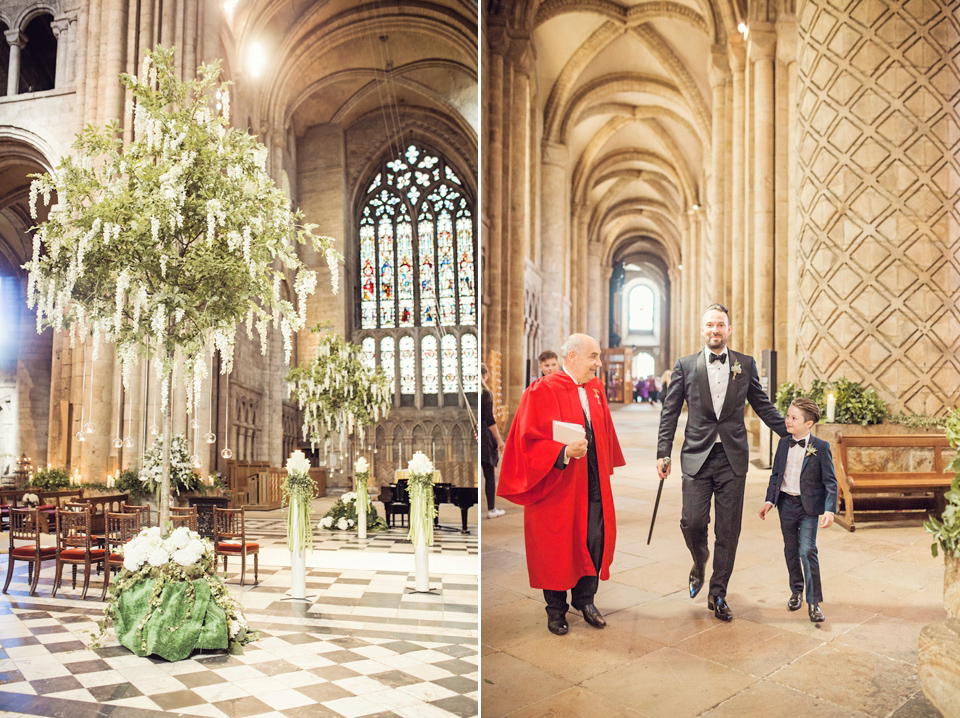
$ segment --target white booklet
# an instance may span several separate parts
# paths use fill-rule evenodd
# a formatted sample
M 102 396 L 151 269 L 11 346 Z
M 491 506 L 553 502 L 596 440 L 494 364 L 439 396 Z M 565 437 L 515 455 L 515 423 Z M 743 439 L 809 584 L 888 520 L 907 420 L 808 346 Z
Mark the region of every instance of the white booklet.
M 585 430 L 582 424 L 553 420 L 553 440 L 565 445 L 569 445 L 577 441 L 585 440 Z

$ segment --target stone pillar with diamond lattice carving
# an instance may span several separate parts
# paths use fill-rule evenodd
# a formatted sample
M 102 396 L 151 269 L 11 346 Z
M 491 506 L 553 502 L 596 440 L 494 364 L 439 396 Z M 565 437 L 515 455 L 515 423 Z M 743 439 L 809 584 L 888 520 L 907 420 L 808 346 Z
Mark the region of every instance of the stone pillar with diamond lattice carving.
M 827 0 L 806 0 L 798 3 L 798 214 L 799 276 L 798 378 L 807 387 L 815 377 L 830 380 L 845 377 L 872 387 L 897 410 L 933 414 L 960 404 L 960 313 L 956 305 L 960 290 L 960 52 L 960 21 L 954 13 L 954 1 L 862 0 L 841 11 Z

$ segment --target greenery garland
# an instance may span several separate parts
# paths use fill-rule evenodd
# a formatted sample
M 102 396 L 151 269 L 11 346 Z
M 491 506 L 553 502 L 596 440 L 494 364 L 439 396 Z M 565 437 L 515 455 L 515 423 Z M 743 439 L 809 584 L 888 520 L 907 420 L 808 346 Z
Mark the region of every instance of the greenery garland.
M 318 523 L 317 528 L 323 530 L 349 530 L 356 527 L 358 519 L 358 494 L 354 492 L 347 492 L 338 498 L 334 504 Z M 370 503 L 366 514 L 368 531 L 378 531 L 387 529 L 386 521 L 379 516 L 375 507 Z
M 334 433 L 344 436 L 358 430 L 361 441 L 364 435 L 364 428 L 387 416 L 393 401 L 393 386 L 381 368 L 371 368 L 365 363 L 361 347 L 346 341 L 334 332 L 324 333 L 325 327 L 318 325 L 310 331 L 319 334 L 314 360 L 290 370 L 285 379 L 293 385 L 293 393 L 303 414 L 302 436 L 314 446 Z
M 821 421 L 826 421 L 826 405 L 828 392 L 832 391 L 835 395 L 835 423 L 868 425 L 882 423 L 890 411 L 885 401 L 871 388 L 866 389 L 858 382 L 851 381 L 845 378 L 838 378 L 833 384 L 817 379 L 813 380 L 810 391 L 805 391 L 801 385 L 790 382 L 781 383 L 776 393 L 775 403 L 780 414 L 785 414 L 794 398 L 803 397 L 809 398 L 817 403 L 821 411 Z
M 286 465 L 287 475 L 282 487 L 282 503 L 288 505 L 287 528 L 287 541 L 288 549 L 297 554 L 313 548 L 312 526 L 310 517 L 311 503 L 316 494 L 316 488 L 309 473 L 310 465 L 303 452 L 298 450 L 289 457 Z

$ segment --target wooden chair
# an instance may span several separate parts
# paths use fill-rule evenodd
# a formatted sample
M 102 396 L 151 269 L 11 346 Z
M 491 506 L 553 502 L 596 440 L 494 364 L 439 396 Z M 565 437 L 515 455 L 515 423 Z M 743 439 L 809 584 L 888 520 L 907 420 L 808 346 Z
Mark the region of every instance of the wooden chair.
M 109 586 L 112 569 L 122 567 L 123 563 L 123 556 L 115 551 L 138 535 L 141 529 L 141 512 L 132 512 L 116 513 L 108 512 L 105 516 L 105 573 L 101 601 L 105 600 Z
M 198 516 L 196 506 L 192 507 L 170 507 L 170 520 L 174 529 L 181 526 L 185 526 L 195 533 L 198 529 Z
M 124 502 L 121 505 L 121 513 L 135 513 L 139 515 L 140 523 L 140 528 L 146 528 L 152 525 L 151 512 L 151 507 L 148 505 L 131 505 Z
M 64 565 L 71 565 L 73 569 L 73 578 L 72 587 L 76 589 L 76 570 L 79 565 L 84 565 L 84 583 L 81 598 L 85 598 L 88 590 L 90 575 L 95 564 L 98 569 L 104 564 L 106 553 L 104 549 L 93 548 L 93 540 L 91 514 L 89 510 L 81 511 L 58 509 L 56 513 L 57 540 L 56 557 L 56 574 L 51 595 L 55 597 L 62 580 L 62 572 Z
M 9 507 L 9 540 L 8 568 L 3 593 L 7 593 L 14 569 L 15 561 L 23 561 L 28 563 L 28 580 L 31 584 L 29 595 L 35 595 L 39 579 L 40 568 L 43 561 L 56 558 L 57 547 L 41 547 L 40 542 L 41 528 L 37 509 Z M 30 545 L 15 546 L 15 541 L 29 541 Z
M 253 555 L 255 576 L 254 586 L 258 586 L 258 562 L 259 544 L 247 541 L 245 535 L 245 529 L 244 508 L 226 509 L 214 507 L 214 538 L 215 556 L 223 556 L 223 564 L 225 573 L 228 567 L 228 557 L 240 555 L 241 562 L 240 585 L 244 586 L 246 559 L 247 555 Z

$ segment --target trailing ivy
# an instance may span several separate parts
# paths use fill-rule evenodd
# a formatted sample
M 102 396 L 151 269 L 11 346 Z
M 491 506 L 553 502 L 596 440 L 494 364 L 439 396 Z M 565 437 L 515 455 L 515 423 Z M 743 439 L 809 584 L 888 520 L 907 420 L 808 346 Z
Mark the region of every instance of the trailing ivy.
M 943 419 L 945 432 L 951 447 L 958 451 L 948 468 L 955 473 L 950 489 L 946 493 L 946 506 L 939 519 L 931 516 L 924 524 L 924 529 L 933 536 L 931 551 L 935 558 L 938 554 L 938 547 L 948 554 L 960 559 L 960 409 L 956 409 Z

